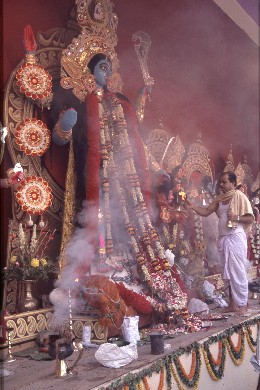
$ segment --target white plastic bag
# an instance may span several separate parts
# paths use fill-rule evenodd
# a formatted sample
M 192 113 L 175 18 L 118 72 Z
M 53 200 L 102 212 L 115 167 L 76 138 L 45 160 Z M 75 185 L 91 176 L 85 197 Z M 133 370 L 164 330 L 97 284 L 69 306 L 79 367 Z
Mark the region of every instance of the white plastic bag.
M 202 288 L 204 296 L 207 298 L 211 299 L 213 297 L 215 289 L 215 286 L 207 281 L 206 279 L 203 284 L 203 288 Z
M 188 304 L 188 312 L 191 314 L 205 312 L 208 314 L 209 313 L 209 309 L 208 305 L 204 302 L 198 299 L 194 298 L 192 298 Z
M 228 306 L 227 302 L 220 296 L 215 296 L 215 294 L 212 298 L 213 302 L 216 304 L 217 304 L 218 307 L 224 308 Z
M 119 347 L 115 344 L 109 343 L 105 343 L 101 344 L 95 354 L 95 357 L 99 363 L 106 367 L 113 368 L 117 368 L 122 367 L 128 364 L 133 360 L 138 358 L 137 347 L 136 342 L 123 347 Z
M 131 317 L 124 317 L 123 323 L 122 326 L 122 332 L 124 340 L 129 342 L 132 343 L 136 342 L 140 340 L 139 329 L 138 331 L 139 316 L 133 316 Z

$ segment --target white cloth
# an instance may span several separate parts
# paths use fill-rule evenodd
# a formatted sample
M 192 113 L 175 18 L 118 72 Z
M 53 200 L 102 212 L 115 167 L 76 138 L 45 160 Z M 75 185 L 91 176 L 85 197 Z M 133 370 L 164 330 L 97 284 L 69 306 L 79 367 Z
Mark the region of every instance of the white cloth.
M 248 297 L 248 289 L 247 266 L 248 263 L 247 258 L 247 240 L 246 235 L 240 224 L 234 229 L 224 227 L 224 219 L 227 224 L 227 209 L 226 205 L 219 204 L 219 211 L 220 225 L 219 223 L 220 236 L 218 240 L 218 249 L 220 257 L 220 264 L 223 281 L 228 280 L 230 284 L 232 296 L 235 303 L 239 307 L 247 305 Z
M 221 203 L 219 203 L 218 213 L 219 221 L 218 227 L 219 231 L 219 236 L 223 236 L 240 232 L 244 231 L 244 230 L 241 224 L 236 224 L 238 225 L 234 228 L 231 228 L 227 226 L 228 222 L 228 218 L 227 213 L 230 208 L 230 204 L 225 205 Z
M 228 218 L 227 217 L 227 212 L 230 205 L 224 205 L 220 202 L 218 211 L 219 221 L 219 230 L 218 249 L 220 257 L 220 264 L 223 281 L 228 280 L 230 284 L 232 296 L 235 303 L 239 307 L 247 305 L 248 299 L 248 288 L 247 267 L 248 263 L 247 256 L 247 237 L 240 223 L 236 228 L 228 228 L 227 225 Z

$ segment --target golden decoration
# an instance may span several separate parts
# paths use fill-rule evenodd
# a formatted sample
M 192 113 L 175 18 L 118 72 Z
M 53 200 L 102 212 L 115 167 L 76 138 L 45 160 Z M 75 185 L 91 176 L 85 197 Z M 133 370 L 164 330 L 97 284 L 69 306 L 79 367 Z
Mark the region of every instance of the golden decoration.
M 245 176 L 245 172 L 244 171 L 241 163 L 240 162 L 235 170 L 235 172 L 237 179 L 237 185 L 242 184 L 243 184 Z
M 5 316 L 6 326 L 14 329 L 10 333 L 12 344 L 19 344 L 23 342 L 35 339 L 39 331 L 55 329 L 61 325 L 55 319 L 51 309 L 41 309 L 37 311 L 27 312 Z M 77 338 L 80 333 L 82 334 L 82 326 L 89 325 L 91 326 L 92 334 L 91 341 L 98 343 L 107 342 L 107 328 L 99 324 L 97 318 L 88 314 L 73 318 L 73 331 Z M 64 327 L 69 327 L 69 321 L 65 321 Z
M 110 91 L 119 91 L 123 88 L 120 76 L 118 72 L 119 64 L 115 48 L 117 41 L 116 28 L 117 30 L 117 16 L 112 11 L 112 7 L 109 0 L 102 0 L 98 1 L 92 0 L 76 0 L 77 8 L 77 19 L 79 24 L 82 28 L 81 34 L 76 38 L 74 38 L 68 48 L 62 51 L 61 64 L 61 86 L 66 89 L 71 89 L 75 96 L 84 101 L 86 95 L 96 90 L 96 82 L 88 67 L 89 62 L 96 54 L 101 53 L 107 56 L 112 61 L 112 74 L 109 86 Z
M 202 145 L 201 136 L 201 132 L 198 135 L 197 141 L 191 145 L 189 150 L 188 155 L 182 166 L 184 172 L 188 182 L 190 181 L 191 174 L 196 171 L 198 171 L 204 176 L 209 176 L 213 182 L 214 177 L 210 162 L 210 158 L 209 153 L 206 147 Z
M 151 40 L 150 36 L 146 33 L 142 31 L 140 31 L 133 34 L 132 38 L 135 44 L 135 50 L 140 64 L 143 77 L 145 85 L 150 86 L 154 84 L 154 80 L 153 79 L 149 74 L 147 61 L 148 57 L 148 53 L 151 45 Z
M 171 137 L 169 133 L 165 131 L 161 118 L 159 122 L 159 127 L 151 131 L 147 139 L 146 144 L 146 148 L 148 152 L 154 159 L 160 168 L 165 168 L 166 171 L 171 172 L 175 166 L 180 165 L 182 162 L 183 157 L 185 153 L 185 148 L 179 136 Z
M 242 163 L 242 167 L 245 173 L 244 183 L 247 184 L 248 188 L 250 189 L 253 184 L 253 177 L 251 169 L 249 165 L 248 166 L 247 156 L 245 155 Z
M 259 189 L 260 189 L 260 171 L 259 171 L 257 176 L 251 187 L 251 191 L 254 192 Z
M 223 171 L 224 172 L 230 171 L 234 172 L 235 171 L 233 155 L 232 144 L 230 146 L 230 150 L 226 161 L 226 165 Z
M 74 230 L 75 214 L 75 201 L 76 203 L 75 194 L 76 181 L 75 168 L 73 146 L 73 139 L 71 139 L 69 153 L 69 158 L 67 171 L 66 175 L 66 179 L 64 201 L 64 209 L 63 218 L 62 233 L 60 253 L 59 260 L 59 264 L 60 270 L 61 272 L 67 263 L 67 259 L 65 251 L 67 243 L 68 243 Z

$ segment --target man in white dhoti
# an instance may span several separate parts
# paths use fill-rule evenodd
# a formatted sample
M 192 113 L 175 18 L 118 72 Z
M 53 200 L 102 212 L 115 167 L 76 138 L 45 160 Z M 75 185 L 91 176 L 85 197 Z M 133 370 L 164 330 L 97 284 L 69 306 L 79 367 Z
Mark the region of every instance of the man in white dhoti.
M 235 189 L 236 185 L 236 175 L 232 172 L 223 172 L 219 179 L 219 187 L 221 192 L 208 207 L 204 208 L 194 205 L 188 199 L 186 203 L 188 207 L 192 209 L 198 214 L 205 217 L 215 212 L 219 218 L 218 230 L 219 228 L 218 248 L 220 259 L 220 265 L 222 273 L 222 278 L 224 283 L 228 283 L 229 289 L 229 306 L 224 310 L 228 312 L 234 311 L 243 314 L 247 311 L 248 293 L 247 266 L 247 239 L 246 235 L 249 231 L 254 220 L 253 210 L 249 201 L 246 195 L 240 191 Z

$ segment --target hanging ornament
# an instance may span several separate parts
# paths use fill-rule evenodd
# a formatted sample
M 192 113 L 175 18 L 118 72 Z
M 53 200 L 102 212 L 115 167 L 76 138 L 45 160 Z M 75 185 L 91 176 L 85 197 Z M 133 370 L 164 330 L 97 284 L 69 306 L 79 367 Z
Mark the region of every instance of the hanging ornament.
M 32 218 L 31 220 L 31 215 L 29 215 L 29 218 L 27 222 L 26 223 L 28 227 L 34 226 L 32 225 L 34 224 Z
M 42 156 L 48 148 L 50 144 L 50 132 L 44 123 L 40 120 L 33 118 L 31 119 L 27 119 L 19 124 L 17 127 L 14 135 L 16 139 L 16 143 L 17 143 L 21 151 L 28 155 L 36 156 Z
M 25 61 L 21 67 L 17 70 L 16 79 L 21 92 L 25 94 L 26 96 L 35 100 L 37 99 L 42 100 L 50 97 L 52 88 L 52 79 L 50 75 L 42 66 L 37 64 L 37 59 L 35 55 L 36 50 L 37 46 L 31 26 L 27 25 L 24 30 L 24 44 L 26 52 L 26 56 Z
M 47 182 L 40 177 L 30 176 L 23 180 L 20 184 L 18 188 L 16 193 L 16 197 L 18 202 L 21 206 L 23 211 L 25 211 L 29 214 L 38 215 L 42 214 L 45 210 L 49 208 L 52 203 L 52 195 L 51 190 Z
M 43 227 L 44 229 L 45 223 L 43 220 L 42 215 L 39 223 L 39 227 L 42 229 Z

